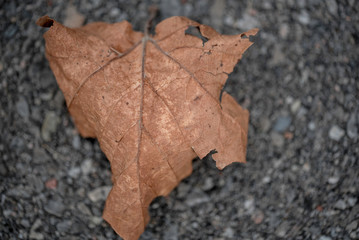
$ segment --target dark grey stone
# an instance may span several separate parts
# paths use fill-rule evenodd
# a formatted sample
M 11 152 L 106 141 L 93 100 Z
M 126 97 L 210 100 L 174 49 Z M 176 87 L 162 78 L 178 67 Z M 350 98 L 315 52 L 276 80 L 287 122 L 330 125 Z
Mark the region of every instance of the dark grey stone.
M 352 113 L 349 118 L 349 119 L 347 123 L 347 135 L 352 139 L 356 139 L 358 136 L 358 128 L 359 122 L 356 118 L 356 115 L 353 113 Z
M 72 226 L 72 224 L 73 224 L 71 220 L 67 220 L 60 222 L 57 224 L 56 225 L 56 230 L 62 233 L 65 233 L 69 231 Z
M 50 200 L 45 204 L 44 209 L 48 213 L 58 217 L 62 217 L 62 215 L 65 210 L 66 209 L 64 204 L 63 204 L 62 200 L 58 199 L 54 200 Z

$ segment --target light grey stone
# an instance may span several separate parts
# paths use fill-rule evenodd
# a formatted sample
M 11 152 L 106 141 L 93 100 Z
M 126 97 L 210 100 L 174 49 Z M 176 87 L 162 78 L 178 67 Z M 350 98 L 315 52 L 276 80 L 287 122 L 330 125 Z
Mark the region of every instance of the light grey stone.
M 333 15 L 336 16 L 338 13 L 338 6 L 335 0 L 327 0 L 325 1 L 329 12 Z
M 286 130 L 290 125 L 292 120 L 290 116 L 282 116 L 280 117 L 276 120 L 274 127 L 273 128 L 273 129 L 278 132 L 282 132 Z
M 337 141 L 338 141 L 343 137 L 345 132 L 344 131 L 344 130 L 339 127 L 340 126 L 335 125 L 333 126 L 332 126 L 329 132 L 329 135 L 330 139 Z
M 207 194 L 200 190 L 201 189 L 197 189 L 193 191 L 187 196 L 187 198 L 185 202 L 187 206 L 192 207 L 196 206 L 200 204 L 205 203 L 209 201 L 210 201 L 210 199 Z
M 87 175 L 93 171 L 93 163 L 92 159 L 85 159 L 81 165 L 81 170 L 83 175 Z
M 47 111 L 41 130 L 41 136 L 43 140 L 47 141 L 51 141 L 51 134 L 56 132 L 59 122 L 60 124 L 60 119 L 55 112 L 51 111 L 49 111 L 48 113 Z
M 21 96 L 16 104 L 16 109 L 18 113 L 23 119 L 27 120 L 29 117 L 30 112 L 29 110 L 29 106 L 26 100 L 23 96 Z
M 334 207 L 341 210 L 345 210 L 347 207 L 347 205 L 345 201 L 341 199 L 339 200 L 335 203 Z
M 103 186 L 95 189 L 88 193 L 88 195 L 89 199 L 93 202 L 97 202 L 101 200 L 103 201 L 106 200 L 107 196 L 109 193 L 112 187 L 113 186 Z

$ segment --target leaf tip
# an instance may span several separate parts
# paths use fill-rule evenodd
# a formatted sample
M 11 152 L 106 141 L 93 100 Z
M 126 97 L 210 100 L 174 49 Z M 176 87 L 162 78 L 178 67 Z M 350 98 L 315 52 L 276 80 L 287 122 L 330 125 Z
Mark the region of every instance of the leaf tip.
M 54 22 L 55 21 L 48 16 L 46 15 L 41 17 L 36 21 L 36 24 L 41 27 L 45 27 L 48 28 L 52 26 Z

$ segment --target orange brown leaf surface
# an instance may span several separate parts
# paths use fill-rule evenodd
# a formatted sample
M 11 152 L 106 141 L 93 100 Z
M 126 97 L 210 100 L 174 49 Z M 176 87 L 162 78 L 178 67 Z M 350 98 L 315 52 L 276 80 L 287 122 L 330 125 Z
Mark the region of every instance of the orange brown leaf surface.
M 196 157 L 202 158 L 215 148 L 218 153 L 213 156 L 219 170 L 234 162 L 245 162 L 248 121 L 249 116 L 248 111 L 241 108 L 231 96 L 224 92 L 220 100 L 221 91 L 228 76 L 247 48 L 251 46 L 250 36 L 256 34 L 256 29 L 234 36 L 221 35 L 211 28 L 183 17 L 173 17 L 158 23 L 154 37 L 134 31 L 128 21 L 112 24 L 100 22 L 92 23 L 78 29 L 69 29 L 45 15 L 37 21 L 38 25 L 51 28 L 44 35 L 46 42 L 46 56 L 59 85 L 63 92 L 70 113 L 81 135 L 85 137 L 96 137 L 103 151 L 111 163 L 113 187 L 108 196 L 103 217 L 123 239 L 136 239 L 140 236 L 149 220 L 148 207 L 155 197 L 168 195 L 183 179 L 192 173 L 192 160 Z M 191 26 L 197 27 L 204 38 L 209 39 L 204 44 L 200 38 L 184 33 Z

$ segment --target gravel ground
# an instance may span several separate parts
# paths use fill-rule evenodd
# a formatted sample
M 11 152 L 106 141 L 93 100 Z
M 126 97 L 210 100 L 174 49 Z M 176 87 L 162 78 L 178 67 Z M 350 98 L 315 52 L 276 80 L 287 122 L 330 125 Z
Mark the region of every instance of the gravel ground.
M 359 148 L 358 144 L 359 114 L 359 5 L 355 0 L 339 1 L 332 0 L 268 1 L 173 0 L 169 1 L 154 1 L 160 8 L 159 20 L 174 15 L 183 15 L 199 22 L 213 26 L 221 33 L 234 34 L 256 27 L 262 29 L 252 46 L 229 79 L 226 88 L 251 113 L 247 159 L 247 164 L 233 164 L 219 172 L 211 159 L 194 160 L 194 173 L 185 180 L 166 198 L 157 198 L 150 208 L 152 218 L 141 239 L 316 239 L 359 239 Z M 2 1 L 0 3 L 1 56 L 0 69 L 1 116 L 0 127 L 0 239 L 120 239 L 101 217 L 106 194 L 111 185 L 109 164 L 95 140 L 80 138 L 68 113 L 63 99 L 44 54 L 43 30 L 35 25 L 36 18 L 46 14 L 61 22 L 65 20 L 66 1 Z M 139 31 L 145 21 L 150 1 L 128 1 L 74 0 L 73 3 L 86 18 L 85 22 L 102 21 L 114 22 L 126 19 Z

